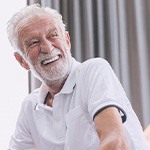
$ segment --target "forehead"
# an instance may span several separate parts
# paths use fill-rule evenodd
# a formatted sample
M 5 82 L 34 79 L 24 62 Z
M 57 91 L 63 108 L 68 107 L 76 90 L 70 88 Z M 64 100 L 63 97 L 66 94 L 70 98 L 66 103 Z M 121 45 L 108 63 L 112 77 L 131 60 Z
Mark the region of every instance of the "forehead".
M 58 24 L 54 18 L 53 18 L 48 14 L 44 14 L 37 16 L 33 16 L 33 17 L 22 20 L 17 26 L 17 31 L 19 36 L 21 36 L 25 34 L 25 33 L 27 34 L 35 31 L 40 32 L 44 32 L 50 29 L 54 29 L 54 28 L 58 30 L 60 30 L 59 26 L 58 25 Z

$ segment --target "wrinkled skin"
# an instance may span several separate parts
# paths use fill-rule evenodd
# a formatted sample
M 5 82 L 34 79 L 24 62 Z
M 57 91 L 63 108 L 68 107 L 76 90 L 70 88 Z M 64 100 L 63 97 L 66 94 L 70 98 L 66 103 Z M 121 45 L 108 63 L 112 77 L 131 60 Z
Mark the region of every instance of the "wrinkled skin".
M 57 91 L 59 86 L 59 90 L 60 89 L 63 83 L 69 74 L 72 62 L 72 59 L 70 51 L 70 38 L 68 32 L 64 31 L 62 31 L 54 19 L 53 19 L 47 14 L 42 14 L 42 15 L 30 18 L 31 19 L 24 20 L 20 23 L 18 24 L 17 28 L 19 40 L 19 44 L 23 53 L 24 57 L 21 57 L 18 53 L 14 53 L 16 58 L 22 66 L 26 69 L 30 69 L 37 78 L 44 82 L 52 87 L 54 83 L 57 88 L 52 90 Z

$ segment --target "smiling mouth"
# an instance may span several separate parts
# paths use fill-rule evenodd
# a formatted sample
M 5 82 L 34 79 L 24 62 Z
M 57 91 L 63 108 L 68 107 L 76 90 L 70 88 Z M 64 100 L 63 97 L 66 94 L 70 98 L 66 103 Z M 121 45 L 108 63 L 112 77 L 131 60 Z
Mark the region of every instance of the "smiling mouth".
M 40 63 L 43 65 L 46 65 L 52 63 L 56 61 L 60 58 L 60 55 L 58 55 L 54 57 L 49 59 L 44 60 Z

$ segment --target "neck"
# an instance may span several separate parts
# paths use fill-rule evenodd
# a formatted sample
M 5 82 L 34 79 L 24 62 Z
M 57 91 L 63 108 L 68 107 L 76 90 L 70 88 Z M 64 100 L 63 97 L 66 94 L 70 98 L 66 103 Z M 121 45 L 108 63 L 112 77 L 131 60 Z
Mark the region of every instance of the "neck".
M 54 97 L 54 95 L 61 91 L 62 88 L 68 76 L 66 77 L 58 80 L 54 80 L 50 82 L 46 83 L 46 84 L 48 87 L 48 89 L 52 97 Z

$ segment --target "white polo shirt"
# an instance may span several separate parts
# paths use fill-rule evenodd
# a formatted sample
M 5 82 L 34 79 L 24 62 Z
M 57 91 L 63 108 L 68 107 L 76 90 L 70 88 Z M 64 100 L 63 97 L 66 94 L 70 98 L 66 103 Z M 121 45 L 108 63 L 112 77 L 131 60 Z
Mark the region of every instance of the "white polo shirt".
M 128 99 L 119 81 L 114 73 L 112 69 L 106 60 L 100 58 L 90 59 L 86 61 L 82 64 L 74 60 L 72 68 L 70 73 L 62 89 L 59 93 L 55 95 L 52 108 L 44 104 L 44 100 L 48 92 L 46 85 L 42 84 L 42 86 L 27 96 L 22 105 L 21 111 L 16 125 L 16 129 L 11 139 L 9 146 L 9 150 L 97 150 L 99 143 L 99 139 L 95 129 L 93 119 L 96 114 L 101 112 L 104 109 L 108 107 L 113 106 L 117 107 L 120 112 L 123 122 L 124 129 L 130 146 L 130 150 L 147 150 L 145 140 L 143 134 L 142 128 L 138 119 L 134 112 Z

